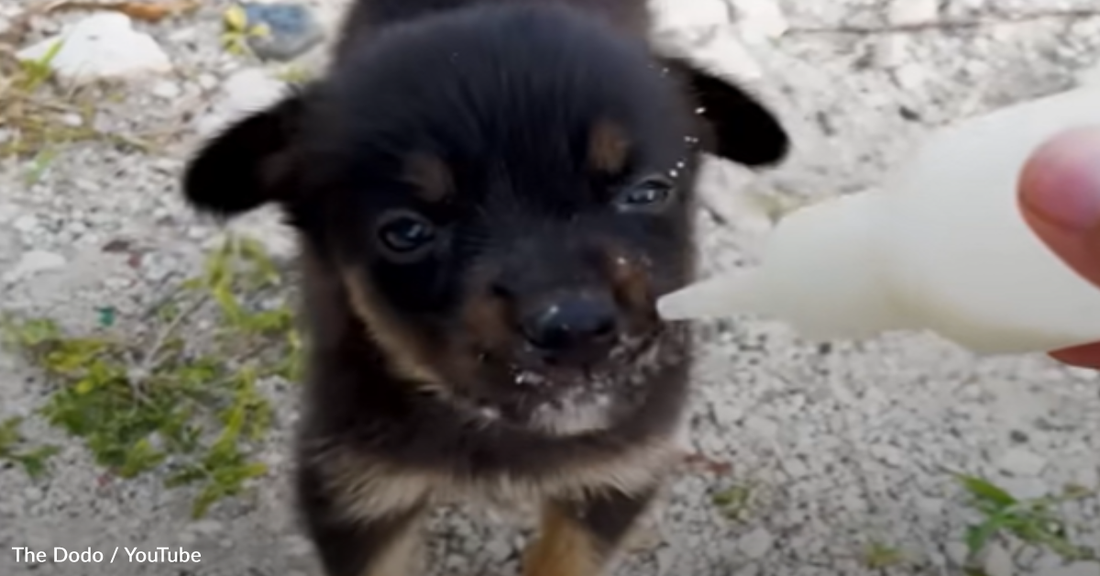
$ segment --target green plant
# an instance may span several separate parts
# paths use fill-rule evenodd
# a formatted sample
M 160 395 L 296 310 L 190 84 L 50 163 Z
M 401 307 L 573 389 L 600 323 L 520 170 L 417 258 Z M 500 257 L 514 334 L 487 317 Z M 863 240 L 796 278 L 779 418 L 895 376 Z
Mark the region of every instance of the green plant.
M 719 491 L 712 495 L 712 502 L 725 517 L 731 520 L 739 521 L 744 520 L 751 507 L 753 499 L 753 486 L 749 484 L 737 484 Z
M 0 461 L 4 461 L 21 466 L 32 480 L 42 477 L 46 472 L 48 459 L 60 451 L 56 446 L 46 445 L 31 448 L 19 429 L 24 419 L 20 417 L 12 417 L 0 423 Z
M 200 518 L 215 501 L 240 494 L 249 480 L 265 474 L 265 466 L 249 457 L 272 422 L 272 407 L 257 385 L 264 378 L 277 377 L 296 381 L 300 368 L 300 343 L 286 300 L 283 278 L 257 242 L 247 239 L 230 238 L 208 258 L 201 276 L 184 281 L 173 295 L 140 318 L 125 318 L 109 307 L 99 309 L 99 326 L 85 335 L 66 334 L 50 318 L 6 322 L 5 340 L 43 370 L 55 388 L 39 412 L 50 423 L 81 439 L 96 461 L 118 477 L 130 478 L 156 470 L 165 472 L 167 487 L 196 485 L 198 490 L 192 513 Z M 214 320 L 212 329 L 202 329 L 203 312 Z
M 31 93 L 52 77 L 52 71 L 51 64 L 64 45 L 63 41 L 59 40 L 52 44 L 42 57 L 36 60 L 20 61 L 21 74 L 17 76 L 14 83 L 17 88 Z
M 905 554 L 897 547 L 891 546 L 876 540 L 872 540 L 864 548 L 862 557 L 864 565 L 869 569 L 874 570 L 883 570 L 894 567 L 898 567 L 906 562 Z
M 971 563 L 995 538 L 1010 536 L 1030 545 L 1046 548 L 1069 560 L 1091 559 L 1095 557 L 1095 552 L 1085 547 L 1074 544 L 1068 539 L 1065 520 L 1056 512 L 1057 505 L 1072 501 L 1077 501 L 1092 495 L 1091 491 L 1076 487 L 1068 487 L 1062 494 L 1031 499 L 1018 499 L 1007 491 L 985 479 L 959 474 L 955 474 L 969 498 L 969 503 L 982 517 L 980 521 L 969 526 L 966 531 L 965 542 Z
M 116 144 L 142 150 L 150 149 L 151 145 L 138 138 L 100 131 L 93 126 L 97 107 L 102 97 L 80 90 L 71 90 L 60 96 L 48 88 L 47 83 L 53 76 L 52 63 L 64 44 L 58 40 L 37 60 L 20 60 L 13 54 L 0 49 L 0 117 L 9 132 L 0 145 L 0 158 L 10 156 L 36 158 L 27 179 L 29 184 L 35 182 L 47 164 L 55 156 L 60 145 L 91 140 L 106 140 Z
M 265 24 L 249 24 L 246 12 L 242 6 L 234 4 L 223 13 L 223 30 L 221 38 L 224 48 L 231 53 L 238 54 L 253 54 L 247 40 L 252 37 L 265 37 L 270 35 L 270 28 Z
M 311 80 L 314 75 L 313 71 L 297 63 L 291 63 L 282 67 L 275 72 L 275 77 L 289 84 L 302 84 Z

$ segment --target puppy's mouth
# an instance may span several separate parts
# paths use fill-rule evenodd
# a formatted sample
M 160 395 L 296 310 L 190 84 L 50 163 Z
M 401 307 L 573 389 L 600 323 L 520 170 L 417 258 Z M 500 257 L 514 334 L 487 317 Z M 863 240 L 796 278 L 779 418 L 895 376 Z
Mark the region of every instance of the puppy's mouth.
M 590 387 L 606 380 L 613 374 L 626 374 L 650 351 L 654 350 L 661 335 L 660 331 L 655 330 L 639 335 L 629 335 L 621 337 L 608 349 L 576 358 L 568 363 L 547 357 L 529 347 L 525 347 L 510 364 L 509 373 L 512 385 L 521 390 L 552 392 L 581 387 Z
M 645 402 L 663 370 L 683 361 L 685 349 L 681 326 L 668 325 L 642 334 L 622 335 L 604 355 L 587 363 L 555 363 L 537 355 L 519 354 L 508 359 L 485 356 L 482 361 L 492 387 L 479 403 L 483 419 L 509 422 L 515 425 L 553 435 L 568 435 L 588 433 L 610 428 Z

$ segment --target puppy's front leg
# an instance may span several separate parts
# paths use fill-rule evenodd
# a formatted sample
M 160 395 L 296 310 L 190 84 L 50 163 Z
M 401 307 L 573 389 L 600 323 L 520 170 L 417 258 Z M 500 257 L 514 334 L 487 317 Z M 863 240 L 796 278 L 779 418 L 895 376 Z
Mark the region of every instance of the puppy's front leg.
M 420 540 L 420 521 L 427 506 L 421 500 L 398 506 L 388 505 L 383 508 L 370 504 L 378 501 L 360 492 L 358 502 L 350 505 L 346 498 L 337 498 L 330 486 L 327 490 L 318 479 L 316 471 L 307 468 L 297 475 L 298 493 L 308 533 L 318 552 L 326 576 L 415 576 L 420 567 L 418 555 Z
M 524 559 L 524 576 L 598 576 L 604 573 L 612 557 L 657 492 L 655 487 L 631 494 L 615 492 L 591 496 L 583 500 L 550 500 L 543 505 L 539 538 L 527 548 Z

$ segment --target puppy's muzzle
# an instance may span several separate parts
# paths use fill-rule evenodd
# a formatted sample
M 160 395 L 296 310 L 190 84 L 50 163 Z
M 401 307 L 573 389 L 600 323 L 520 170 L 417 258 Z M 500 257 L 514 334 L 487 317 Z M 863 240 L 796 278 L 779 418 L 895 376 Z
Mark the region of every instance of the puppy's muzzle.
M 548 363 L 562 365 L 587 365 L 606 358 L 619 338 L 619 322 L 617 305 L 611 298 L 588 294 L 577 294 L 556 297 L 528 310 L 520 320 L 520 328 L 528 344 Z

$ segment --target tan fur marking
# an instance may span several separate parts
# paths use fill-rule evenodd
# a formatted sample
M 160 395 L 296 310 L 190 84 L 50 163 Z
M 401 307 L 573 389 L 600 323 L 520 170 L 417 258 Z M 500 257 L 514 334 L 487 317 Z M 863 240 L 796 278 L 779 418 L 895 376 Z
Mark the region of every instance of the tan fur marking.
M 395 322 L 393 322 L 378 303 L 373 290 L 367 282 L 362 281 L 356 271 L 349 269 L 343 269 L 341 275 L 354 311 L 367 327 L 369 334 L 386 353 L 386 357 L 396 374 L 426 384 L 439 384 L 441 380 L 438 374 L 427 368 L 421 360 L 423 356 L 419 343 Z
M 653 292 L 645 266 L 645 262 L 633 257 L 610 242 L 604 242 L 602 246 L 606 270 L 617 299 L 624 304 L 632 313 L 632 322 L 637 324 L 646 325 L 655 320 L 650 312 L 653 308 Z
M 376 561 L 366 568 L 360 576 L 418 576 L 423 565 L 421 552 L 422 537 L 419 519 L 411 525 L 407 527 Z
M 406 158 L 404 169 L 404 179 L 415 187 L 417 195 L 423 200 L 431 203 L 440 202 L 452 193 L 454 188 L 452 173 L 443 161 L 435 156 L 423 153 L 415 153 Z
M 602 571 L 603 560 L 586 529 L 561 511 L 559 507 L 549 503 L 543 506 L 539 535 L 528 547 L 524 555 L 523 576 L 598 576 Z
M 511 333 L 505 314 L 504 304 L 498 299 L 488 294 L 479 293 L 465 300 L 462 311 L 464 323 L 469 331 L 477 340 L 479 344 L 492 348 L 505 346 L 511 337 Z
M 334 496 L 347 521 L 372 521 L 390 515 L 402 513 L 422 503 L 430 500 L 441 479 L 436 475 L 405 470 L 342 448 L 337 448 L 315 454 L 314 461 L 320 471 L 326 487 Z
M 593 169 L 610 174 L 616 174 L 624 168 L 630 144 L 623 129 L 619 125 L 607 120 L 601 120 L 595 124 L 590 135 L 589 148 L 589 161 Z
M 454 477 L 441 471 L 420 471 L 397 468 L 355 452 L 338 448 L 315 451 L 314 459 L 329 487 L 349 520 L 368 521 L 404 511 L 420 502 L 443 503 L 463 499 L 480 500 L 485 503 L 510 507 L 551 497 L 579 499 L 594 494 L 612 491 L 634 493 L 649 488 L 654 481 L 676 467 L 681 455 L 680 449 L 669 439 L 636 446 L 619 455 L 601 460 L 566 465 L 552 474 L 537 478 L 520 478 L 501 476 L 474 482 Z

